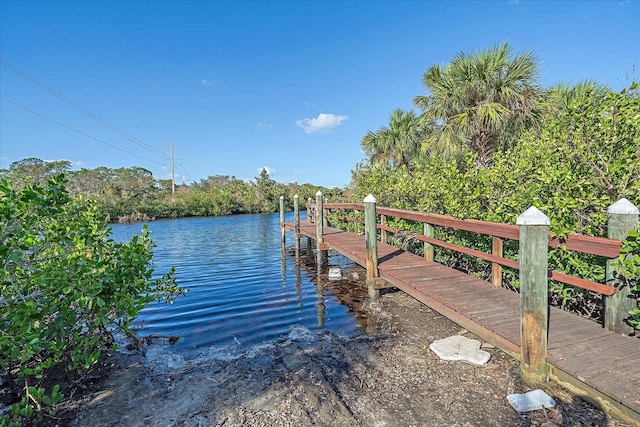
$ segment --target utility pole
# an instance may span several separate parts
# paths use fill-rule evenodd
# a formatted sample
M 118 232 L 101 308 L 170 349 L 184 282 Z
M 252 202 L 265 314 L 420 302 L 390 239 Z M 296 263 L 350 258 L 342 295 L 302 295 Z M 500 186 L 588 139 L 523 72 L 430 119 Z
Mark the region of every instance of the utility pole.
M 172 176 L 172 197 L 175 193 L 175 166 L 174 147 L 172 139 L 171 141 L 170 147 L 171 151 L 171 156 Z

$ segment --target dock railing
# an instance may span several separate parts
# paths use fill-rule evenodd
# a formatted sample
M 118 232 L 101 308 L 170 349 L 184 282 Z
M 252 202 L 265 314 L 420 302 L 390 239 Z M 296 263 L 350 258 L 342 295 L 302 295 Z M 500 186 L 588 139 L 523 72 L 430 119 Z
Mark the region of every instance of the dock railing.
M 390 226 L 400 220 L 411 222 L 415 229 L 422 228 L 422 232 L 411 237 L 423 243 L 423 255 L 427 262 L 435 261 L 434 248 L 438 247 L 483 260 L 491 263 L 491 283 L 498 288 L 502 286 L 502 267 L 518 270 L 519 274 L 521 375 L 526 382 L 533 384 L 545 383 L 549 377 L 548 354 L 549 296 L 549 279 L 602 295 L 604 302 L 604 328 L 622 335 L 628 335 L 634 330 L 627 322 L 629 311 L 637 307 L 637 299 L 618 270 L 622 242 L 632 230 L 638 228 L 639 209 L 624 198 L 608 207 L 608 238 L 589 236 L 573 233 L 558 238 L 549 231 L 550 219 L 535 207 L 531 207 L 517 218 L 515 225 L 456 218 L 443 215 L 377 206 L 375 197 L 368 195 L 362 203 L 328 203 L 319 192 L 313 205 L 311 198 L 307 206 L 307 222 L 316 224 L 318 253 L 329 249 L 322 239 L 322 233 L 326 225 L 336 228 L 346 228 L 352 232 L 365 235 L 367 279 L 370 297 L 376 298 L 381 288 L 377 245 L 390 239 L 389 234 L 399 234 L 402 230 Z M 603 283 L 549 269 L 549 248 L 559 248 L 606 259 Z M 492 238 L 490 253 L 436 238 L 436 229 L 459 230 Z M 505 241 L 509 243 L 509 258 L 504 256 Z M 512 242 L 518 242 L 516 256 L 511 249 L 516 247 Z
M 326 203 L 321 194 L 316 194 L 316 204 L 307 203 L 307 220 L 316 224 L 320 231 L 325 223 L 339 221 L 355 224 L 351 230 L 359 234 L 368 229 L 376 239 L 372 239 L 371 244 L 378 240 L 387 243 L 390 233 L 395 234 L 401 231 L 388 225 L 390 218 L 402 219 L 423 224 L 423 232 L 412 237 L 424 243 L 424 256 L 426 260 L 434 261 L 434 247 L 439 247 L 491 262 L 491 283 L 497 287 L 502 286 L 502 266 L 520 271 L 520 283 L 524 274 L 522 270 L 523 256 L 522 249 L 527 235 L 526 230 L 533 226 L 526 217 L 515 225 L 458 218 L 437 214 L 377 206 L 372 195 L 375 215 L 365 215 L 366 198 L 363 204 L 353 203 Z M 625 321 L 628 317 L 628 311 L 635 308 L 636 301 L 630 294 L 630 288 L 622 285 L 616 266 L 623 240 L 629 232 L 638 226 L 638 209 L 625 198 L 608 207 L 608 238 L 596 237 L 572 233 L 562 237 L 554 236 L 548 229 L 548 224 L 544 224 L 547 244 L 526 257 L 525 262 L 532 257 L 547 261 L 548 249 L 561 247 L 566 250 L 603 257 L 607 259 L 606 265 L 605 284 L 553 270 L 547 270 L 544 275 L 545 281 L 538 286 L 547 289 L 549 279 L 603 295 L 605 303 L 604 325 L 607 329 L 623 334 L 631 333 L 631 328 Z M 492 251 L 489 253 L 438 239 L 434 235 L 434 227 L 443 227 L 488 236 L 492 238 Z M 505 240 L 519 241 L 520 251 L 518 260 L 505 258 L 503 252 Z M 369 275 L 376 278 L 376 273 L 372 271 Z M 365 224 L 368 217 L 372 224 Z M 320 232 L 318 242 L 322 243 Z

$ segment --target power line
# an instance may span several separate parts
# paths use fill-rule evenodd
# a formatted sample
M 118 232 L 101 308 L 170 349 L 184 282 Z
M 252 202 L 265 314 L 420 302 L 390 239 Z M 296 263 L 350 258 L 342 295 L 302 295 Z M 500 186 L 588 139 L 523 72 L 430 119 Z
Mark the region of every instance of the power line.
M 171 161 L 172 179 L 172 195 L 175 194 L 175 161 L 174 150 L 173 141 L 171 141 L 171 146 L 170 144 L 171 152 Z
M 99 123 L 143 148 L 159 156 L 164 158 L 164 154 L 160 151 L 132 136 L 114 126 L 92 113 L 50 88 L 17 67 L 0 58 L 0 63 L 47 92 L 71 106 Z
M 52 122 L 60 126 L 68 129 L 79 134 L 95 141 L 103 144 L 115 149 L 136 157 L 143 159 L 143 160 L 164 166 L 164 164 L 144 157 L 134 153 L 128 151 L 107 142 L 101 140 L 85 133 L 65 124 L 46 116 L 31 109 L 6 98 L 0 96 L 0 99 L 4 101 L 14 105 L 27 111 L 44 119 Z
M 140 113 L 139 109 L 115 86 L 113 82 L 106 77 L 90 60 L 67 39 L 59 29 L 55 26 L 42 14 L 38 10 L 34 5 L 33 2 L 28 2 L 31 7 L 36 14 L 42 21 L 46 22 L 53 31 L 76 53 L 94 70 L 97 74 L 111 86 L 113 90 L 117 93 L 125 100 L 135 109 Z
M 189 173 L 184 166 L 181 159 L 177 159 L 179 160 L 179 165 L 184 172 L 186 177 L 190 179 L 190 180 L 195 182 L 195 180 L 191 177 Z

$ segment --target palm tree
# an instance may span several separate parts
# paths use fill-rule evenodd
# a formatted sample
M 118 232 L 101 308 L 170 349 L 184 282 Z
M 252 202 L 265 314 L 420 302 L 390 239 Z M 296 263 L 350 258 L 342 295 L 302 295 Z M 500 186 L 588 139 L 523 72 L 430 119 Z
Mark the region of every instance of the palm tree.
M 376 131 L 369 131 L 362 140 L 361 143 L 363 150 L 369 157 L 370 163 L 381 163 L 386 162 L 395 167 L 399 167 L 403 165 L 410 168 L 412 163 L 420 154 L 422 141 L 418 115 L 413 111 L 407 111 L 400 109 L 395 109 L 390 116 L 389 127 L 383 126 Z
M 529 52 L 514 55 L 509 45 L 505 43 L 474 54 L 458 53 L 447 66 L 433 65 L 424 73 L 423 83 L 430 95 L 414 97 L 414 104 L 423 110 L 422 120 L 434 124 L 434 132 L 429 135 L 428 142 L 432 148 L 444 153 L 455 153 L 469 148 L 478 154 L 476 166 L 482 168 L 490 165 L 494 152 L 502 146 L 511 144 L 507 137 L 514 137 L 522 130 L 537 123 L 538 115 L 537 108 L 541 93 L 537 80 L 539 71 L 535 56 Z
M 589 101 L 591 104 L 596 105 L 603 101 L 606 96 L 611 93 L 611 89 L 607 86 L 593 80 L 586 80 L 576 84 L 572 84 L 564 82 L 556 85 L 546 91 L 544 95 L 544 100 L 542 105 L 545 113 L 556 115 L 568 111 L 571 106 L 581 101 Z

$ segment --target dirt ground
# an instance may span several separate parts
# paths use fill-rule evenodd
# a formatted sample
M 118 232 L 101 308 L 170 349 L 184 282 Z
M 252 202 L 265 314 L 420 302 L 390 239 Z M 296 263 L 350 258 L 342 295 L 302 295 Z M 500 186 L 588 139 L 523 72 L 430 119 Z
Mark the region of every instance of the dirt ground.
M 389 426 L 625 426 L 589 404 L 557 387 L 546 391 L 558 402 L 555 408 L 519 414 L 512 409 L 505 398 L 509 394 L 530 391 L 519 379 L 517 362 L 501 351 L 486 344 L 482 347 L 492 355 L 490 361 L 484 366 L 441 360 L 427 347 L 432 341 L 456 334 L 475 337 L 402 292 L 391 292 L 364 306 L 369 316 L 371 333 L 343 336 L 330 333 L 315 333 L 303 328 L 295 329 L 285 338 L 273 345 L 256 346 L 239 354 L 211 353 L 187 360 L 171 352 L 169 344 L 160 342 L 148 347 L 145 357 L 138 352 L 113 354 L 107 361 L 108 374 L 87 389 L 65 402 L 53 424 L 61 426 Z

